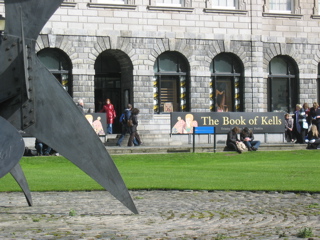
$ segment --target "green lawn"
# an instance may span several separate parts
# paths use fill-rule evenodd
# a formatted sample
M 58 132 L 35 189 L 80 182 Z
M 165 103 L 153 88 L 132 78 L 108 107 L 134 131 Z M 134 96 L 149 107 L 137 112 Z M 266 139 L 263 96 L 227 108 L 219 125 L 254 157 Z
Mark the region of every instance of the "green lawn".
M 242 154 L 224 153 L 185 153 L 163 154 L 119 155 L 112 156 L 126 184 L 129 189 L 176 189 L 181 190 L 185 189 L 202 190 L 255 190 L 278 191 L 297 191 L 320 192 L 320 151 L 314 150 L 298 150 L 300 151 L 248 152 Z M 88 190 L 102 190 L 99 185 L 69 161 L 62 157 L 24 157 L 20 162 L 26 176 L 31 191 L 65 191 Z M 0 191 L 21 191 L 9 173 L 0 180 Z

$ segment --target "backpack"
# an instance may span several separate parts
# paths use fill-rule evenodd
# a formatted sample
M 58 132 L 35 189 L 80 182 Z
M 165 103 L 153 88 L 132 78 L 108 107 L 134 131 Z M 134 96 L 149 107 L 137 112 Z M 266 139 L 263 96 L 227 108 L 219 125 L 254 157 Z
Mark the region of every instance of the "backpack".
M 125 113 L 121 113 L 123 114 L 121 115 L 119 121 L 121 124 L 125 124 L 126 120 L 125 122 Z
M 127 110 L 125 110 L 120 117 L 119 122 L 122 124 L 127 125 L 128 120 L 129 120 L 131 115 L 131 111 Z
M 127 121 L 127 125 L 128 127 L 132 127 L 133 125 L 133 121 L 131 115 L 130 117 Z

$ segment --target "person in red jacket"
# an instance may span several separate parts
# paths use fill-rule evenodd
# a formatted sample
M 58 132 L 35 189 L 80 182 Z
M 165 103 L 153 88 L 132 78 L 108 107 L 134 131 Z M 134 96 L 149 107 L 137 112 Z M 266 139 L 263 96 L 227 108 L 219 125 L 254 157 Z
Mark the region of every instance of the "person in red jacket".
M 106 103 L 100 111 L 100 112 L 104 112 L 106 113 L 107 125 L 107 132 L 108 134 L 112 134 L 112 125 L 114 122 L 115 117 L 116 119 L 116 112 L 113 105 L 110 100 L 111 99 L 106 99 Z

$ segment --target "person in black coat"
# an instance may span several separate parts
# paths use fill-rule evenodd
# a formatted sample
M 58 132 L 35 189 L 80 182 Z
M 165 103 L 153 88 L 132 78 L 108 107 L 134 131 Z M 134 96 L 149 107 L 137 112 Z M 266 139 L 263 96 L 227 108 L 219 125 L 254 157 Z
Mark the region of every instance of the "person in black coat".
M 309 115 L 308 115 L 307 119 L 308 123 L 310 126 L 314 124 L 314 125 L 318 125 L 316 123 L 316 115 L 317 117 L 316 110 L 318 109 L 319 105 L 317 102 L 313 102 L 313 106 L 310 109 Z
M 130 118 L 131 114 L 132 106 L 133 105 L 129 104 L 127 105 L 127 109 L 124 110 L 124 117 L 122 121 L 120 122 L 122 126 L 122 131 L 121 135 L 116 144 L 116 146 L 118 146 L 120 147 L 123 140 L 126 134 L 129 133 L 130 135 L 130 128 L 127 123 Z M 133 140 L 134 145 L 137 146 L 138 144 L 135 138 Z
M 128 124 L 130 136 L 128 141 L 128 145 L 129 147 L 133 146 L 133 142 L 134 138 L 135 138 L 138 144 L 138 146 L 142 144 L 140 137 L 137 131 L 138 121 L 137 115 L 138 115 L 140 111 L 139 110 L 138 108 L 133 108 L 131 112 L 131 115 L 129 119 Z
M 228 132 L 227 137 L 227 141 L 226 143 L 228 148 L 232 149 L 238 152 L 238 153 L 242 153 L 242 152 L 237 146 L 237 142 L 241 142 L 240 141 L 238 138 L 238 134 L 240 131 L 241 130 L 237 127 L 235 127 L 230 131 Z
M 308 144 L 307 149 L 317 149 L 319 147 L 320 143 L 320 136 L 316 125 L 312 125 L 310 130 L 307 135 L 307 140 Z

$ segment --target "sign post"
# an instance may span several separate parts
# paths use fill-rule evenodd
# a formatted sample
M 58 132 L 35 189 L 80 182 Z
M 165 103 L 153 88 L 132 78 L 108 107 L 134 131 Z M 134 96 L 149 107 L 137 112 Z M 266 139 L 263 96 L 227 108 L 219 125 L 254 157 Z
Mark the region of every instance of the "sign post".
M 195 135 L 198 134 L 198 135 L 205 134 L 213 134 L 214 138 L 213 143 L 214 141 L 213 149 L 215 154 L 216 150 L 216 138 L 215 127 L 211 126 L 207 126 L 209 127 L 193 127 L 193 152 L 195 152 Z

